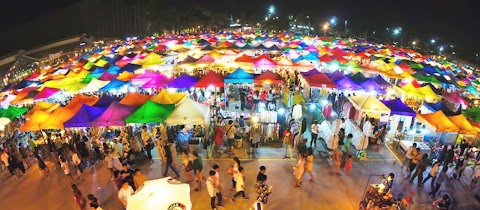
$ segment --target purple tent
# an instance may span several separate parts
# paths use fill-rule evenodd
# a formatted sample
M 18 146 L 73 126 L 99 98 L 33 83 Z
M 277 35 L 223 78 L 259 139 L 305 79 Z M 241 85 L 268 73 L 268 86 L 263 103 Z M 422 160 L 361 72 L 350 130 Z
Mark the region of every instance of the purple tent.
M 170 83 L 168 86 L 170 88 L 191 88 L 196 86 L 194 85 L 198 82 L 199 78 L 192 76 L 191 76 L 187 74 L 184 74 L 182 75 L 171 82 Z
M 95 107 L 106 108 L 113 102 L 117 102 L 121 101 L 122 98 L 114 96 L 109 95 L 107 94 L 103 94 L 99 99 L 93 106 Z
M 307 72 L 301 72 L 300 74 L 304 77 L 312 76 L 316 75 L 320 73 L 315 67 L 314 69 L 310 70 Z
M 112 74 L 108 72 L 104 72 L 100 78 L 99 79 L 99 80 L 106 81 L 110 81 L 114 79 L 119 75 L 117 74 Z
M 383 88 L 387 88 L 391 86 L 390 83 L 385 80 L 382 76 L 378 75 L 373 78 L 373 79 L 377 85 Z
M 384 94 L 387 92 L 384 90 L 371 78 L 361 84 L 361 87 L 366 91 L 375 91 L 375 92 L 380 94 Z
M 125 126 L 125 118 L 131 115 L 137 108 L 137 107 L 125 105 L 119 103 L 115 101 L 114 100 L 103 113 L 96 119 L 91 122 L 91 126 L 97 127 L 100 126 Z
M 403 103 L 399 98 L 392 100 L 381 100 L 381 102 L 391 109 L 391 115 L 397 115 L 410 116 L 415 117 L 416 115 L 415 111 L 414 111 L 409 107 Z
M 159 74 L 159 75 L 152 78 L 147 82 L 144 84 L 143 84 L 142 88 L 162 88 L 167 87 L 170 81 L 170 79 L 165 76 L 161 74 Z
M 327 77 L 328 75 L 330 79 L 334 81 L 342 79 L 345 77 L 343 73 L 337 70 L 331 73 L 327 74 Z
M 354 82 L 349 76 L 345 76 L 344 78 L 336 81 L 335 82 L 337 85 L 339 90 L 361 90 L 362 88 L 362 87 Z
M 64 123 L 64 127 L 66 128 L 79 127 L 89 127 L 91 126 L 90 122 L 92 121 L 102 114 L 106 109 L 107 108 L 102 108 L 90 106 L 84 104 L 80 109 L 74 116 Z

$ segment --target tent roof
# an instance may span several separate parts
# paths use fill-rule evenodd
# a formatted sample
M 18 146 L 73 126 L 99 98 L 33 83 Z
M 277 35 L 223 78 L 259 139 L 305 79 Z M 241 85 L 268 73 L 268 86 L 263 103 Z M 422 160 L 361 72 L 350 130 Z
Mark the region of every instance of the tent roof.
M 166 123 L 170 125 L 185 125 L 189 124 L 198 125 L 204 125 L 208 124 L 209 118 L 209 108 L 207 105 L 203 105 L 196 102 L 187 97 L 187 98 L 177 106 L 170 116 L 166 119 Z
M 185 98 L 186 94 L 182 93 L 171 93 L 166 90 L 167 89 L 162 89 L 156 96 L 151 99 L 153 101 L 160 104 L 176 104 L 178 103 Z
M 86 105 L 82 105 L 82 107 L 68 120 L 63 123 L 63 124 L 65 128 L 82 127 L 89 127 L 91 126 L 90 122 L 92 121 L 102 114 L 106 109 L 106 108 L 95 107 Z
M 169 88 L 190 88 L 195 87 L 195 85 L 199 79 L 199 78 L 192 76 L 191 76 L 187 74 L 183 74 L 175 79 L 176 80 L 171 81 L 168 85 Z
M 283 83 L 283 78 L 278 74 L 268 70 L 267 70 L 258 76 L 254 79 L 254 83 L 276 84 L 280 84 Z
M 100 116 L 91 122 L 91 125 L 95 127 L 100 126 L 124 126 L 125 124 L 125 118 L 131 115 L 137 108 L 138 107 L 125 105 L 119 103 L 115 101 L 113 101 Z
M 60 89 L 45 87 L 47 88 L 45 88 L 37 94 L 35 95 L 34 100 L 37 100 L 46 99 L 61 91 Z
M 83 104 L 90 105 L 90 106 L 96 103 L 99 99 L 100 98 L 87 96 L 81 94 L 77 94 L 65 107 L 65 109 L 68 109 L 73 111 L 73 113 L 75 113 L 80 109 Z
M 237 68 L 234 72 L 226 76 L 224 80 L 225 83 L 253 83 L 254 75 L 246 72 L 242 69 L 241 68 Z
M 362 87 L 354 82 L 349 76 L 345 76 L 345 77 L 339 80 L 335 81 L 335 82 L 340 90 L 361 90 L 362 88 Z
M 161 123 L 167 119 L 171 114 L 175 108 L 175 104 L 159 104 L 151 100 L 148 100 L 148 101 L 129 116 L 125 118 L 125 122 L 128 123 Z
M 375 92 L 380 94 L 384 94 L 387 92 L 381 88 L 373 79 L 372 77 L 361 84 L 361 87 L 366 91 L 375 91 Z
M 466 100 L 461 96 L 459 91 L 454 91 L 456 92 L 448 93 L 444 93 L 442 96 L 446 99 L 452 102 L 457 104 L 461 104 L 463 107 L 467 107 L 469 103 L 467 100 Z
M 48 119 L 50 115 L 50 113 L 45 111 L 40 110 L 36 110 L 30 118 L 24 125 L 20 127 L 20 131 L 36 131 L 41 130 L 41 126 L 40 125 Z
M 82 89 L 81 88 L 80 92 L 95 92 L 99 91 L 99 89 L 103 87 L 109 83 L 109 81 L 104 81 L 93 78 L 92 78 L 88 84 Z
M 362 73 L 358 72 L 354 74 L 349 77 L 354 81 L 359 84 L 364 82 L 367 81 L 367 77 L 366 79 L 365 77 Z
M 120 98 L 115 96 L 107 95 L 109 94 L 105 94 L 101 96 L 98 101 L 94 104 L 92 105 L 95 107 L 107 108 L 112 102 L 118 102 L 122 99 Z
M 440 96 L 439 96 L 433 91 L 431 87 L 427 85 L 428 86 L 422 86 L 424 87 L 417 88 L 418 92 L 419 92 L 424 95 L 426 96 L 424 97 L 436 98 L 440 98 Z
M 384 104 L 381 101 L 374 97 L 369 95 L 360 95 L 356 96 L 352 96 L 348 98 L 352 104 L 355 108 L 364 112 L 384 113 L 389 114 L 390 114 L 391 110 Z
M 29 110 L 25 107 L 17 108 L 19 107 L 10 106 L 6 109 L 0 109 L 0 117 L 8 118 L 11 120 L 12 120 L 20 116 L 28 111 Z
M 143 104 L 154 96 L 150 95 L 146 95 L 138 93 L 132 92 L 134 93 L 127 93 L 126 96 L 118 103 L 130 106 L 134 106 L 138 107 L 143 105 Z
M 132 73 L 131 73 L 127 71 L 123 71 L 125 72 L 120 73 L 117 77 L 118 80 L 125 81 L 129 81 L 139 75 Z
M 447 117 L 449 120 L 459 128 L 459 134 L 470 135 L 475 135 L 478 133 L 470 123 L 465 116 L 461 114 L 462 115 L 459 115 Z
M 154 76 L 147 82 L 142 85 L 142 88 L 162 88 L 167 87 L 170 82 L 170 79 L 164 75 L 162 74 L 157 74 L 159 75 Z
M 253 61 L 255 60 L 251 57 L 245 54 L 242 54 L 241 56 L 235 59 L 235 62 L 251 63 L 255 62 Z
M 104 72 L 102 75 L 102 76 L 99 77 L 99 80 L 108 81 L 110 81 L 118 77 L 118 74 L 112 74 L 108 72 Z
M 306 72 L 301 72 L 300 74 L 304 77 L 312 76 L 316 75 L 320 73 L 320 71 L 319 71 L 315 68 L 312 69 Z
M 437 132 L 458 132 L 459 128 L 449 120 L 441 110 L 436 112 L 427 114 L 417 114 L 417 119 L 428 126 L 434 131 Z
M 330 79 L 334 81 L 339 80 L 345 77 L 345 76 L 341 71 L 337 70 L 335 71 L 326 75 L 328 75 Z
M 328 76 L 322 73 L 321 73 L 311 76 L 304 77 L 308 84 L 312 87 L 321 87 L 330 88 L 337 88 L 337 86 L 333 81 L 328 78 Z
M 24 116 L 25 118 L 29 118 L 33 115 L 35 111 L 40 110 L 50 113 L 61 105 L 57 104 L 54 104 L 45 102 L 37 102 L 34 107 L 29 110 Z
M 474 107 L 467 109 L 462 111 L 462 112 L 467 118 L 471 119 L 476 122 L 480 122 L 480 108 L 478 107 Z
M 390 83 L 388 82 L 384 79 L 383 78 L 382 76 L 378 75 L 373 78 L 374 80 L 380 87 L 385 88 L 390 87 Z
M 215 60 L 212 56 L 211 56 L 208 54 L 205 55 L 194 63 L 199 64 L 210 64 L 216 61 Z
M 195 85 L 195 87 L 205 88 L 210 86 L 217 87 L 224 87 L 224 77 L 221 75 L 212 71 L 209 71 L 206 75 L 201 78 L 198 81 Z
M 131 82 L 127 82 L 119 80 L 115 78 L 108 83 L 108 84 L 98 90 L 101 92 L 106 92 L 108 91 L 121 89 L 123 86 L 128 84 Z
M 275 67 L 276 63 L 276 62 L 271 59 L 270 57 L 265 54 L 263 54 L 258 57 L 254 59 L 254 66 L 259 67 Z
M 382 100 L 381 102 L 391 109 L 391 115 L 397 115 L 410 116 L 414 117 L 416 116 L 416 112 L 411 109 L 411 108 L 404 104 L 399 98 L 392 100 Z

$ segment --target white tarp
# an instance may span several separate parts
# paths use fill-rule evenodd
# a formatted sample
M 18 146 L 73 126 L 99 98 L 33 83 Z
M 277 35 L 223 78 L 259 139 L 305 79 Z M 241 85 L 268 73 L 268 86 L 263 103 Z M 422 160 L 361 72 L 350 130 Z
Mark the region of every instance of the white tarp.
M 210 111 L 209 107 L 206 105 L 200 104 L 191 100 L 190 98 L 186 97 L 175 109 L 170 116 L 166 120 L 167 125 L 208 125 L 209 121 L 209 117 Z
M 127 202 L 127 210 L 192 210 L 192 205 L 190 197 L 190 186 L 187 184 L 181 182 L 170 177 L 163 178 L 154 180 L 149 180 L 144 183 L 143 187 L 137 190 L 135 194 L 130 197 Z
M 81 93 L 90 92 L 98 92 L 100 88 L 101 88 L 108 84 L 111 81 L 104 81 L 93 78 L 84 88 L 80 90 Z

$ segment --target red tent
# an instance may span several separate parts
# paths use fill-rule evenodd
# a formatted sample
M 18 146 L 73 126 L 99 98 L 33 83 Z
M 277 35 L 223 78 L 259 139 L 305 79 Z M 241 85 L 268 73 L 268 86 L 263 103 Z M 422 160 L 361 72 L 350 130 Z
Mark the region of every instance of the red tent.
M 243 54 L 243 55 L 235 59 L 235 62 L 251 63 L 255 62 L 253 61 L 255 60 L 251 57 L 245 54 Z
M 322 62 L 324 62 L 328 63 L 336 59 L 334 58 L 336 57 L 325 55 L 323 56 L 322 56 L 318 59 Z
M 210 64 L 216 61 L 215 60 L 212 56 L 211 56 L 207 54 L 203 56 L 203 57 L 196 61 L 196 64 Z
M 254 59 L 254 64 L 255 66 L 268 67 L 275 67 L 276 63 L 276 62 L 271 59 L 270 57 L 265 54 L 263 54 Z
M 224 87 L 224 78 L 223 76 L 212 71 L 210 71 L 210 72 L 201 78 L 195 85 L 195 87 L 204 88 L 211 86 L 216 87 Z
M 283 78 L 278 74 L 268 70 L 259 75 L 254 79 L 254 83 L 259 84 L 264 84 L 262 83 L 269 84 L 279 84 L 283 83 Z
M 316 87 L 331 88 L 337 88 L 337 85 L 324 74 L 322 73 L 312 76 L 306 77 L 304 77 L 308 84 L 312 87 Z

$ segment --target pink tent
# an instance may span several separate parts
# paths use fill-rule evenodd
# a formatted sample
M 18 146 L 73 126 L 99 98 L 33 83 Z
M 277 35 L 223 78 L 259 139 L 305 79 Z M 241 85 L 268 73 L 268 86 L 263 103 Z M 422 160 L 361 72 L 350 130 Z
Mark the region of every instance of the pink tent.
M 160 88 L 167 87 L 167 86 L 170 81 L 170 79 L 165 76 L 161 74 L 158 75 L 153 77 L 141 87 L 144 88 Z
M 254 66 L 257 67 L 275 67 L 276 65 L 275 61 L 274 61 L 268 56 L 264 54 L 254 59 Z
M 208 55 L 204 55 L 203 57 L 196 61 L 196 64 L 210 64 L 216 61 L 215 60 L 215 59 L 209 55 L 207 54 Z
M 99 117 L 92 121 L 91 120 L 91 125 L 95 127 L 104 126 L 125 126 L 125 123 L 124 119 L 130 115 L 135 111 L 136 111 L 137 107 L 125 105 L 119 103 L 115 101 L 113 101 L 108 107 Z
M 111 80 L 116 78 L 117 77 L 119 76 L 116 74 L 112 74 L 108 72 L 105 72 L 99 79 L 99 80 L 106 81 L 111 81 Z
M 34 100 L 37 100 L 46 99 L 61 91 L 62 90 L 54 88 L 46 87 L 44 89 L 37 94 L 35 95 Z
M 443 97 L 448 100 L 454 103 L 462 105 L 463 110 L 464 109 L 468 107 L 469 102 L 466 100 L 461 96 L 459 91 L 456 91 L 452 93 L 446 93 L 442 94 Z
M 146 70 L 144 73 L 137 76 L 131 80 L 132 83 L 136 85 L 143 85 L 148 82 L 153 78 L 161 77 L 165 77 L 165 76 L 161 74 L 150 70 Z

